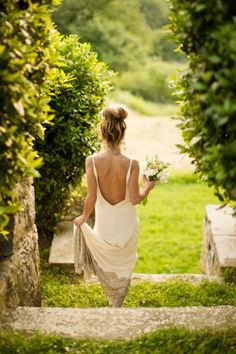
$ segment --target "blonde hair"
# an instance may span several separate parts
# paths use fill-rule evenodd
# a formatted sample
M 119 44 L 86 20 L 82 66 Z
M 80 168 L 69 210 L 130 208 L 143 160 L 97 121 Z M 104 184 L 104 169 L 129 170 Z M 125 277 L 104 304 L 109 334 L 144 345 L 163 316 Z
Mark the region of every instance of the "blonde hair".
M 100 128 L 102 137 L 107 143 L 113 147 L 120 144 L 121 141 L 124 136 L 126 128 L 126 123 L 124 120 L 127 118 L 128 114 L 128 110 L 124 107 L 120 105 L 110 104 L 105 108 L 102 112 L 103 119 L 100 125 Z

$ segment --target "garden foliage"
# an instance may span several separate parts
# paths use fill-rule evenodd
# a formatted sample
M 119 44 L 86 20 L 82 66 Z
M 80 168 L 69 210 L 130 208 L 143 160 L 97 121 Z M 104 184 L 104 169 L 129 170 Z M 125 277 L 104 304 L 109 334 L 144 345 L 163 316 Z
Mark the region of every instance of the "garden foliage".
M 37 216 L 38 225 L 47 228 L 54 226 L 55 216 L 63 209 L 71 187 L 79 182 L 84 170 L 85 157 L 96 149 L 97 145 L 95 126 L 98 121 L 98 113 L 102 107 L 105 95 L 108 90 L 110 75 L 104 64 L 98 62 L 95 54 L 91 52 L 89 44 L 79 44 L 77 35 L 66 38 L 61 37 L 53 27 L 49 11 L 58 1 L 54 0 L 34 1 L 19 1 L 13 2 L 8 0 L 0 4 L 0 32 L 1 36 L 0 51 L 0 97 L 1 101 L 0 130 L 0 230 L 2 234 L 7 234 L 7 226 L 10 216 L 21 208 L 16 201 L 14 190 L 16 183 L 26 176 L 40 177 L 35 180 Z M 38 170 L 43 161 L 43 166 Z
M 16 1 L 6 0 L 1 2 L 0 7 L 0 97 L 1 104 L 0 111 L 0 228 L 1 234 L 7 234 L 6 227 L 9 221 L 9 217 L 19 209 L 13 190 L 20 178 L 24 176 L 38 176 L 37 168 L 42 162 L 33 146 L 34 138 L 38 135 L 43 136 L 43 124 L 49 121 L 52 117 L 48 103 L 49 97 L 45 83 L 50 67 L 58 60 L 49 52 L 49 43 L 52 25 L 48 12 L 49 8 L 56 1 Z
M 64 34 L 78 34 L 82 42 L 87 42 L 91 43 L 91 48 L 98 53 L 98 58 L 108 64 L 111 69 L 119 73 L 115 85 L 116 88 L 128 91 L 146 100 L 158 102 L 174 102 L 168 87 L 169 73 L 174 71 L 176 67 L 175 61 L 181 61 L 185 60 L 185 56 L 174 51 L 175 45 L 167 36 L 168 33 L 162 27 L 168 23 L 168 3 L 162 0 L 104 0 L 100 1 L 92 0 L 64 0 L 60 7 L 53 13 L 53 17 L 57 25 L 60 32 Z M 171 63 L 166 63 L 162 60 L 171 61 Z
M 185 146 L 181 146 L 182 152 L 188 152 L 194 160 L 197 170 L 210 185 L 215 185 L 216 193 L 221 201 L 236 200 L 236 103 L 235 99 L 236 91 L 236 1 L 211 0 L 185 1 L 179 0 L 172 0 L 171 13 L 171 28 L 181 49 L 188 55 L 189 63 L 189 69 L 183 72 L 177 84 L 177 94 L 182 105 L 181 112 L 181 121 L 180 128 L 182 129 L 185 142 Z
M 59 219 L 68 200 L 71 189 L 79 183 L 85 171 L 85 157 L 92 153 L 98 148 L 97 130 L 96 127 L 99 120 L 99 113 L 103 107 L 105 96 L 109 89 L 109 84 L 111 75 L 104 63 L 98 61 L 95 53 L 90 51 L 90 44 L 80 44 L 76 35 L 72 35 L 65 37 L 55 33 L 52 37 L 50 50 L 59 56 L 59 63 L 54 68 L 56 80 L 49 82 L 50 93 L 51 97 L 50 105 L 54 113 L 54 118 L 53 123 L 47 126 L 43 140 L 38 138 L 36 142 L 36 147 L 40 155 L 43 159 L 43 164 L 40 170 L 41 178 L 35 180 L 37 222 L 37 226 L 45 231 L 52 230 Z

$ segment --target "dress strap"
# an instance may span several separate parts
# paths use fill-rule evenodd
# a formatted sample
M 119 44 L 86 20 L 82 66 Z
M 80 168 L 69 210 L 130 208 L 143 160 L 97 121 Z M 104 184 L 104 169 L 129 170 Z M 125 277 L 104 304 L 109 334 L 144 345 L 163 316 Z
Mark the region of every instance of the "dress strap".
M 95 162 L 95 157 L 96 156 L 92 155 L 93 165 L 93 171 L 97 182 L 98 179 L 96 167 Z
M 133 159 L 130 159 L 129 167 L 127 172 L 126 181 L 126 185 L 128 183 L 130 176 L 131 171 L 131 167 Z

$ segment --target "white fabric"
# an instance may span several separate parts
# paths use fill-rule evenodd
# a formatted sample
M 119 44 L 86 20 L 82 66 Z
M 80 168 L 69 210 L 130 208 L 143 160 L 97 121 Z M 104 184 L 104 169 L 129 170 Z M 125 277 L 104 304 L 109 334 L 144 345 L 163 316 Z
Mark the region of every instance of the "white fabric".
M 105 200 L 101 193 L 98 181 L 95 159 L 93 155 L 93 170 L 97 183 L 97 198 L 95 206 L 95 224 L 93 229 L 86 223 L 82 224 L 81 229 L 83 235 L 79 235 L 75 226 L 74 234 L 76 239 L 76 232 L 81 244 L 83 241 L 87 245 L 83 246 L 83 251 L 80 250 L 80 256 L 78 256 L 78 246 L 75 250 L 75 267 L 79 273 L 83 268 L 91 271 L 95 273 L 94 268 L 98 267 L 100 272 L 108 273 L 111 279 L 111 274 L 114 275 L 113 280 L 130 279 L 137 257 L 137 244 L 139 233 L 139 222 L 134 205 L 129 200 L 129 187 L 128 189 L 132 159 L 130 162 L 126 178 L 126 192 L 124 200 L 114 205 Z M 87 257 L 90 261 L 85 262 L 83 253 L 87 246 L 88 250 L 89 256 Z M 93 263 L 90 268 L 88 262 Z

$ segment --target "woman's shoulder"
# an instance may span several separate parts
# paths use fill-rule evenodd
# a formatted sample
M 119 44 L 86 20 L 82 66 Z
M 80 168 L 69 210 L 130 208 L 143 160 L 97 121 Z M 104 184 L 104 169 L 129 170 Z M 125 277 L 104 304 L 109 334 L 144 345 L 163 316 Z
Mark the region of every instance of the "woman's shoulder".
M 139 164 L 139 161 L 135 158 L 132 156 L 124 155 L 126 158 L 127 159 L 131 161 L 133 165 L 133 162 L 135 164 Z
M 90 155 L 86 157 L 85 162 L 86 166 L 89 166 L 93 164 L 93 160 L 95 155 L 93 154 L 94 155 Z
M 94 160 L 99 160 L 99 159 L 104 157 L 102 152 L 97 152 L 93 154 L 86 157 L 86 163 L 88 164 L 92 164 Z
M 86 157 L 86 160 L 92 160 L 92 159 L 101 155 L 102 155 L 102 152 L 94 152 L 94 153 Z
M 139 161 L 135 158 L 131 156 L 125 155 L 122 154 L 120 160 L 123 160 L 124 165 L 127 166 L 127 163 L 130 164 L 131 169 L 136 168 L 138 168 L 139 164 Z
M 91 155 L 86 158 L 86 162 L 90 163 L 94 160 L 93 159 L 97 160 L 104 159 L 110 159 L 110 156 L 106 156 L 106 155 L 102 150 L 101 152 L 95 153 Z M 131 156 L 121 154 L 120 156 L 120 160 L 126 161 L 130 161 L 132 167 L 138 167 L 139 165 L 139 161 L 135 158 Z
M 135 158 L 131 158 L 131 167 L 134 168 L 139 168 L 139 161 Z
M 126 159 L 130 161 L 132 171 L 134 169 L 138 169 L 139 167 L 139 161 L 135 158 L 131 156 L 127 156 L 126 154 L 125 158 L 126 156 Z

